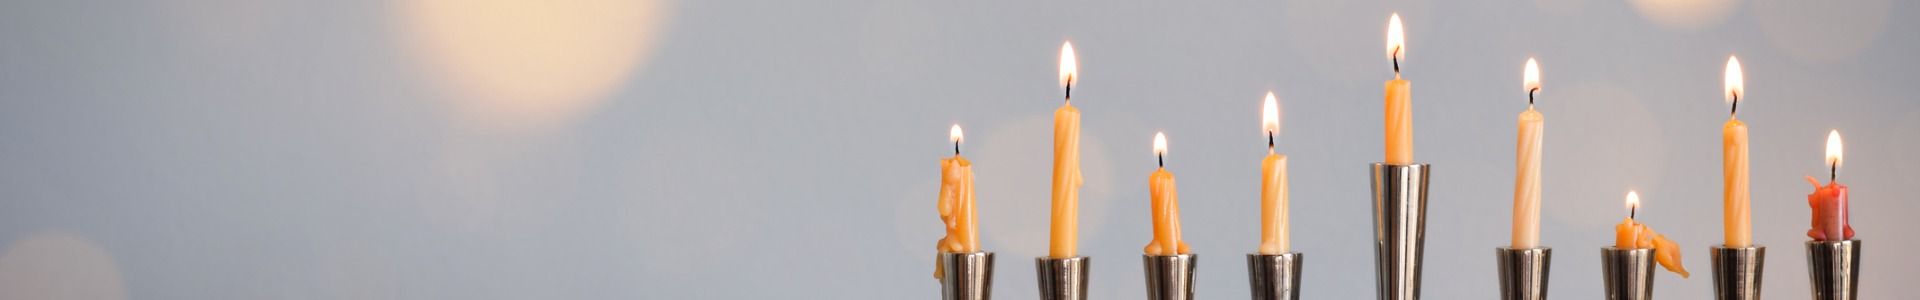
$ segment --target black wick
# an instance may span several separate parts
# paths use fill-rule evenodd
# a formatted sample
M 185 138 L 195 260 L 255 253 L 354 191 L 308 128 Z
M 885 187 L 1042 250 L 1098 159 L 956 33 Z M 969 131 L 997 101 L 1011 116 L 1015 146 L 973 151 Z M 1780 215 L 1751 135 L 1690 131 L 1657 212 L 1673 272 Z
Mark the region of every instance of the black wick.
M 956 156 L 960 155 L 960 143 L 957 139 L 954 143 L 954 152 Z
M 1164 168 L 1164 154 L 1157 154 L 1156 156 L 1158 160 L 1159 167 Z
M 1065 88 L 1065 100 L 1070 102 L 1071 96 L 1071 88 L 1073 85 L 1072 80 L 1073 82 L 1073 75 L 1069 74 L 1066 81 Z
M 1396 75 L 1400 73 L 1400 69 L 1397 58 L 1398 54 L 1397 54 L 1401 47 L 1396 46 L 1394 50 L 1390 55 L 1393 65 L 1394 71 Z
M 1739 96 L 1738 91 L 1730 91 L 1732 98 L 1732 102 L 1730 110 L 1730 115 L 1737 114 L 1737 105 L 1739 100 Z
M 1534 104 L 1534 96 L 1536 92 L 1540 89 L 1539 87 L 1535 87 L 1528 90 L 1528 100 L 1529 106 L 1535 105 Z
M 1637 219 L 1637 205 L 1630 207 L 1630 219 Z
M 1837 161 L 1834 163 L 1830 164 L 1830 178 L 1829 183 L 1831 184 L 1836 180 L 1837 176 Z
M 1268 135 L 1269 141 L 1269 147 L 1270 151 L 1273 150 L 1275 145 L 1274 140 L 1274 135 L 1270 130 L 1267 135 Z

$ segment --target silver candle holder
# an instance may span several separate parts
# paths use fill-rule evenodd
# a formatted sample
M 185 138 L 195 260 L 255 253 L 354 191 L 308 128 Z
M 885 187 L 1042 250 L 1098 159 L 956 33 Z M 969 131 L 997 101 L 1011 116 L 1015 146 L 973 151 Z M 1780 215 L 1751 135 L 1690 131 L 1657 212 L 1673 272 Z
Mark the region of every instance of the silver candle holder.
M 1716 245 L 1711 248 L 1712 269 L 1716 299 L 1723 300 L 1759 300 L 1761 296 L 1762 277 L 1764 269 L 1765 247 L 1760 245 L 1755 245 L 1747 247 L 1727 247 L 1723 245 Z
M 1499 276 L 1501 300 L 1547 300 L 1548 282 L 1552 250 L 1549 246 L 1524 249 L 1516 249 L 1508 247 L 1497 247 L 1496 252 L 1496 258 Z
M 943 300 L 990 300 L 994 259 L 994 252 L 983 252 L 957 253 L 943 252 L 938 254 L 938 260 L 944 269 L 944 273 L 941 279 Z
M 1813 300 L 1856 300 L 1860 263 L 1860 255 L 1862 243 L 1859 239 L 1832 242 L 1810 241 L 1806 243 L 1809 275 Z
M 1159 255 L 1146 254 L 1142 256 L 1148 299 L 1153 300 L 1193 300 L 1194 278 L 1194 270 L 1197 264 L 1197 254 Z
M 1607 300 L 1648 300 L 1653 298 L 1653 293 L 1655 270 L 1654 250 L 1650 248 L 1636 249 L 1622 249 L 1610 246 L 1602 248 L 1603 289 Z
M 1087 299 L 1088 278 L 1090 265 L 1090 257 L 1082 256 L 1067 258 L 1053 258 L 1044 256 L 1036 258 L 1037 276 L 1039 286 L 1040 300 L 1083 300 Z
M 1381 300 L 1419 300 L 1429 168 L 1429 164 L 1395 165 L 1374 162 L 1370 167 L 1374 210 L 1377 298 Z
M 1302 266 L 1304 255 L 1296 251 L 1288 253 L 1271 255 L 1255 253 L 1247 254 L 1249 275 L 1252 299 L 1257 300 L 1298 300 L 1301 287 Z

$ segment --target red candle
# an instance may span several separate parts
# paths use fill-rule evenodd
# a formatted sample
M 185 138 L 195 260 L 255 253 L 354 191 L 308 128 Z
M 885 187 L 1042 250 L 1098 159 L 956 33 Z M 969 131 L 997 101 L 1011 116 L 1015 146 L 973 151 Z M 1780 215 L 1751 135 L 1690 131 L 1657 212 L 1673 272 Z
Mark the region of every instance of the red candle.
M 1837 178 L 1837 170 L 1841 160 L 1841 142 L 1836 130 L 1830 133 L 1827 146 L 1827 159 L 1830 166 L 1830 180 L 1828 185 L 1824 186 L 1819 185 L 1817 179 L 1808 175 L 1807 180 L 1815 187 L 1815 191 L 1808 195 L 1809 204 L 1812 209 L 1811 228 L 1807 233 L 1809 237 L 1817 241 L 1824 241 L 1828 242 L 1850 240 L 1855 234 L 1848 222 L 1848 190 L 1846 186 L 1839 184 L 1832 179 Z

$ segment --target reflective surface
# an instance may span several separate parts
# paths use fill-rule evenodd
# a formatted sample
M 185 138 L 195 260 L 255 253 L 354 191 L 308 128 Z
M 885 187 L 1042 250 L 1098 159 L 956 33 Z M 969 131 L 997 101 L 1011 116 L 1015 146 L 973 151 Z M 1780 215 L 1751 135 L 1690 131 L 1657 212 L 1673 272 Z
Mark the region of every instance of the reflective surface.
M 1148 300 L 1189 300 L 1193 298 L 1194 278 L 1194 272 L 1197 262 L 1197 254 L 1182 254 L 1178 255 L 1142 255 Z
M 1655 262 L 1653 255 L 1653 249 L 1621 249 L 1613 247 L 1603 247 L 1602 252 L 1603 286 L 1606 298 L 1610 300 L 1639 300 L 1652 299 Z
M 1806 243 L 1809 277 L 1813 300 L 1856 300 L 1862 243 L 1859 239 L 1846 241 L 1830 242 L 1810 241 Z
M 1299 299 L 1304 255 L 1298 252 L 1291 252 L 1282 254 L 1269 255 L 1254 253 L 1247 255 L 1250 286 L 1252 299 L 1257 300 L 1292 300 Z
M 1498 247 L 1496 251 L 1496 258 L 1499 275 L 1500 299 L 1507 300 L 1542 300 L 1547 299 L 1550 266 L 1552 250 L 1550 247 L 1542 247 L 1526 249 L 1514 249 L 1507 247 Z
M 1374 216 L 1377 298 L 1383 300 L 1404 300 L 1419 299 L 1426 207 L 1428 164 L 1405 165 L 1393 165 L 1375 163 L 1371 166 Z
M 942 289 L 942 300 L 983 300 L 990 299 L 994 257 L 993 252 L 974 252 L 972 253 L 938 253 L 938 258 L 945 271 L 941 279 Z
M 1765 247 L 1759 245 L 1741 248 L 1727 248 L 1722 245 L 1717 245 L 1712 247 L 1710 255 L 1713 262 L 1713 281 L 1715 292 L 1715 299 L 1726 300 L 1755 300 L 1760 299 L 1765 252 Z
M 1039 286 L 1040 300 L 1085 300 L 1087 292 L 1087 282 L 1090 265 L 1090 257 L 1082 256 L 1078 257 L 1057 259 L 1046 257 L 1036 257 L 1037 277 Z

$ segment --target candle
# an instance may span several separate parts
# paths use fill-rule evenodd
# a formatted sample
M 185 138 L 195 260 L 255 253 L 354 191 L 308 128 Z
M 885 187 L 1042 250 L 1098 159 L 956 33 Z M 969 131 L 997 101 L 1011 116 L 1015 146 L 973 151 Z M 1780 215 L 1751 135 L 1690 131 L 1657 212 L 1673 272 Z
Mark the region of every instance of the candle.
M 1401 23 L 1397 13 L 1391 16 L 1388 31 L 1387 51 L 1393 63 L 1395 79 L 1385 82 L 1384 112 L 1385 154 L 1384 164 L 1393 165 L 1413 165 L 1412 152 L 1412 133 L 1410 99 L 1410 82 L 1400 79 L 1399 61 L 1404 58 L 1405 50 Z
M 936 247 L 938 251 L 952 253 L 966 253 L 979 252 L 978 235 L 974 202 L 974 178 L 970 162 L 960 155 L 960 143 L 963 139 L 961 127 L 956 124 L 950 129 L 950 138 L 954 144 L 954 157 L 941 159 L 942 177 L 938 198 L 937 207 L 941 219 L 945 226 L 946 236 L 939 240 Z M 936 261 L 935 279 L 941 278 L 944 271 L 942 265 Z
M 1518 127 L 1516 157 L 1516 177 L 1514 196 L 1512 243 L 1512 249 L 1530 249 L 1538 247 L 1540 196 L 1540 176 L 1543 133 L 1543 116 L 1533 109 L 1533 96 L 1540 90 L 1539 73 L 1535 60 L 1530 58 L 1524 66 L 1523 87 L 1528 93 L 1529 107 L 1518 116 Z
M 1080 112 L 1070 105 L 1070 92 L 1077 74 L 1077 62 L 1070 42 L 1064 44 L 1061 51 L 1060 78 L 1067 102 L 1055 112 L 1054 133 L 1054 158 L 1051 201 L 1051 215 L 1050 258 L 1069 258 L 1077 256 L 1077 245 L 1078 189 L 1083 180 L 1079 164 L 1079 142 Z
M 1657 233 L 1642 223 L 1637 222 L 1637 211 L 1640 206 L 1640 202 L 1636 192 L 1629 191 L 1626 199 L 1629 215 L 1622 223 L 1616 226 L 1616 241 L 1615 248 L 1624 249 L 1638 249 L 1653 248 L 1655 253 L 1655 260 L 1666 269 L 1687 278 L 1691 274 L 1684 269 L 1681 261 L 1680 250 L 1676 243 Z
M 1153 236 L 1152 241 L 1144 249 L 1145 253 L 1151 255 L 1174 255 L 1191 253 L 1189 247 L 1181 238 L 1177 191 L 1174 175 L 1164 169 L 1164 157 L 1167 149 L 1164 134 L 1157 132 L 1154 141 L 1154 151 L 1160 162 L 1160 168 L 1150 175 L 1150 201 L 1152 218 Z
M 1852 239 L 1854 232 L 1848 221 L 1849 204 L 1847 187 L 1837 183 L 1837 170 L 1842 160 L 1842 149 L 1840 137 L 1836 130 L 1830 133 L 1827 144 L 1827 161 L 1830 167 L 1830 180 L 1827 186 L 1821 187 L 1815 178 L 1808 176 L 1807 180 L 1814 185 L 1815 191 L 1807 197 L 1812 210 L 1812 227 L 1807 233 L 1809 237 L 1817 241 L 1830 242 L 1842 241 Z
M 1726 247 L 1739 248 L 1751 246 L 1751 210 L 1748 183 L 1748 143 L 1748 130 L 1746 125 L 1733 116 L 1737 111 L 1739 98 L 1743 92 L 1743 78 L 1741 68 L 1737 58 L 1730 57 L 1726 68 L 1725 79 L 1727 102 L 1730 106 L 1730 117 L 1723 127 L 1724 232 Z
M 1258 252 L 1269 255 L 1289 253 L 1289 219 L 1287 173 L 1287 156 L 1274 154 L 1274 141 L 1279 130 L 1279 109 L 1276 97 L 1270 91 L 1266 96 L 1263 106 L 1263 130 L 1269 141 L 1269 154 L 1262 163 L 1261 216 L 1261 245 Z

